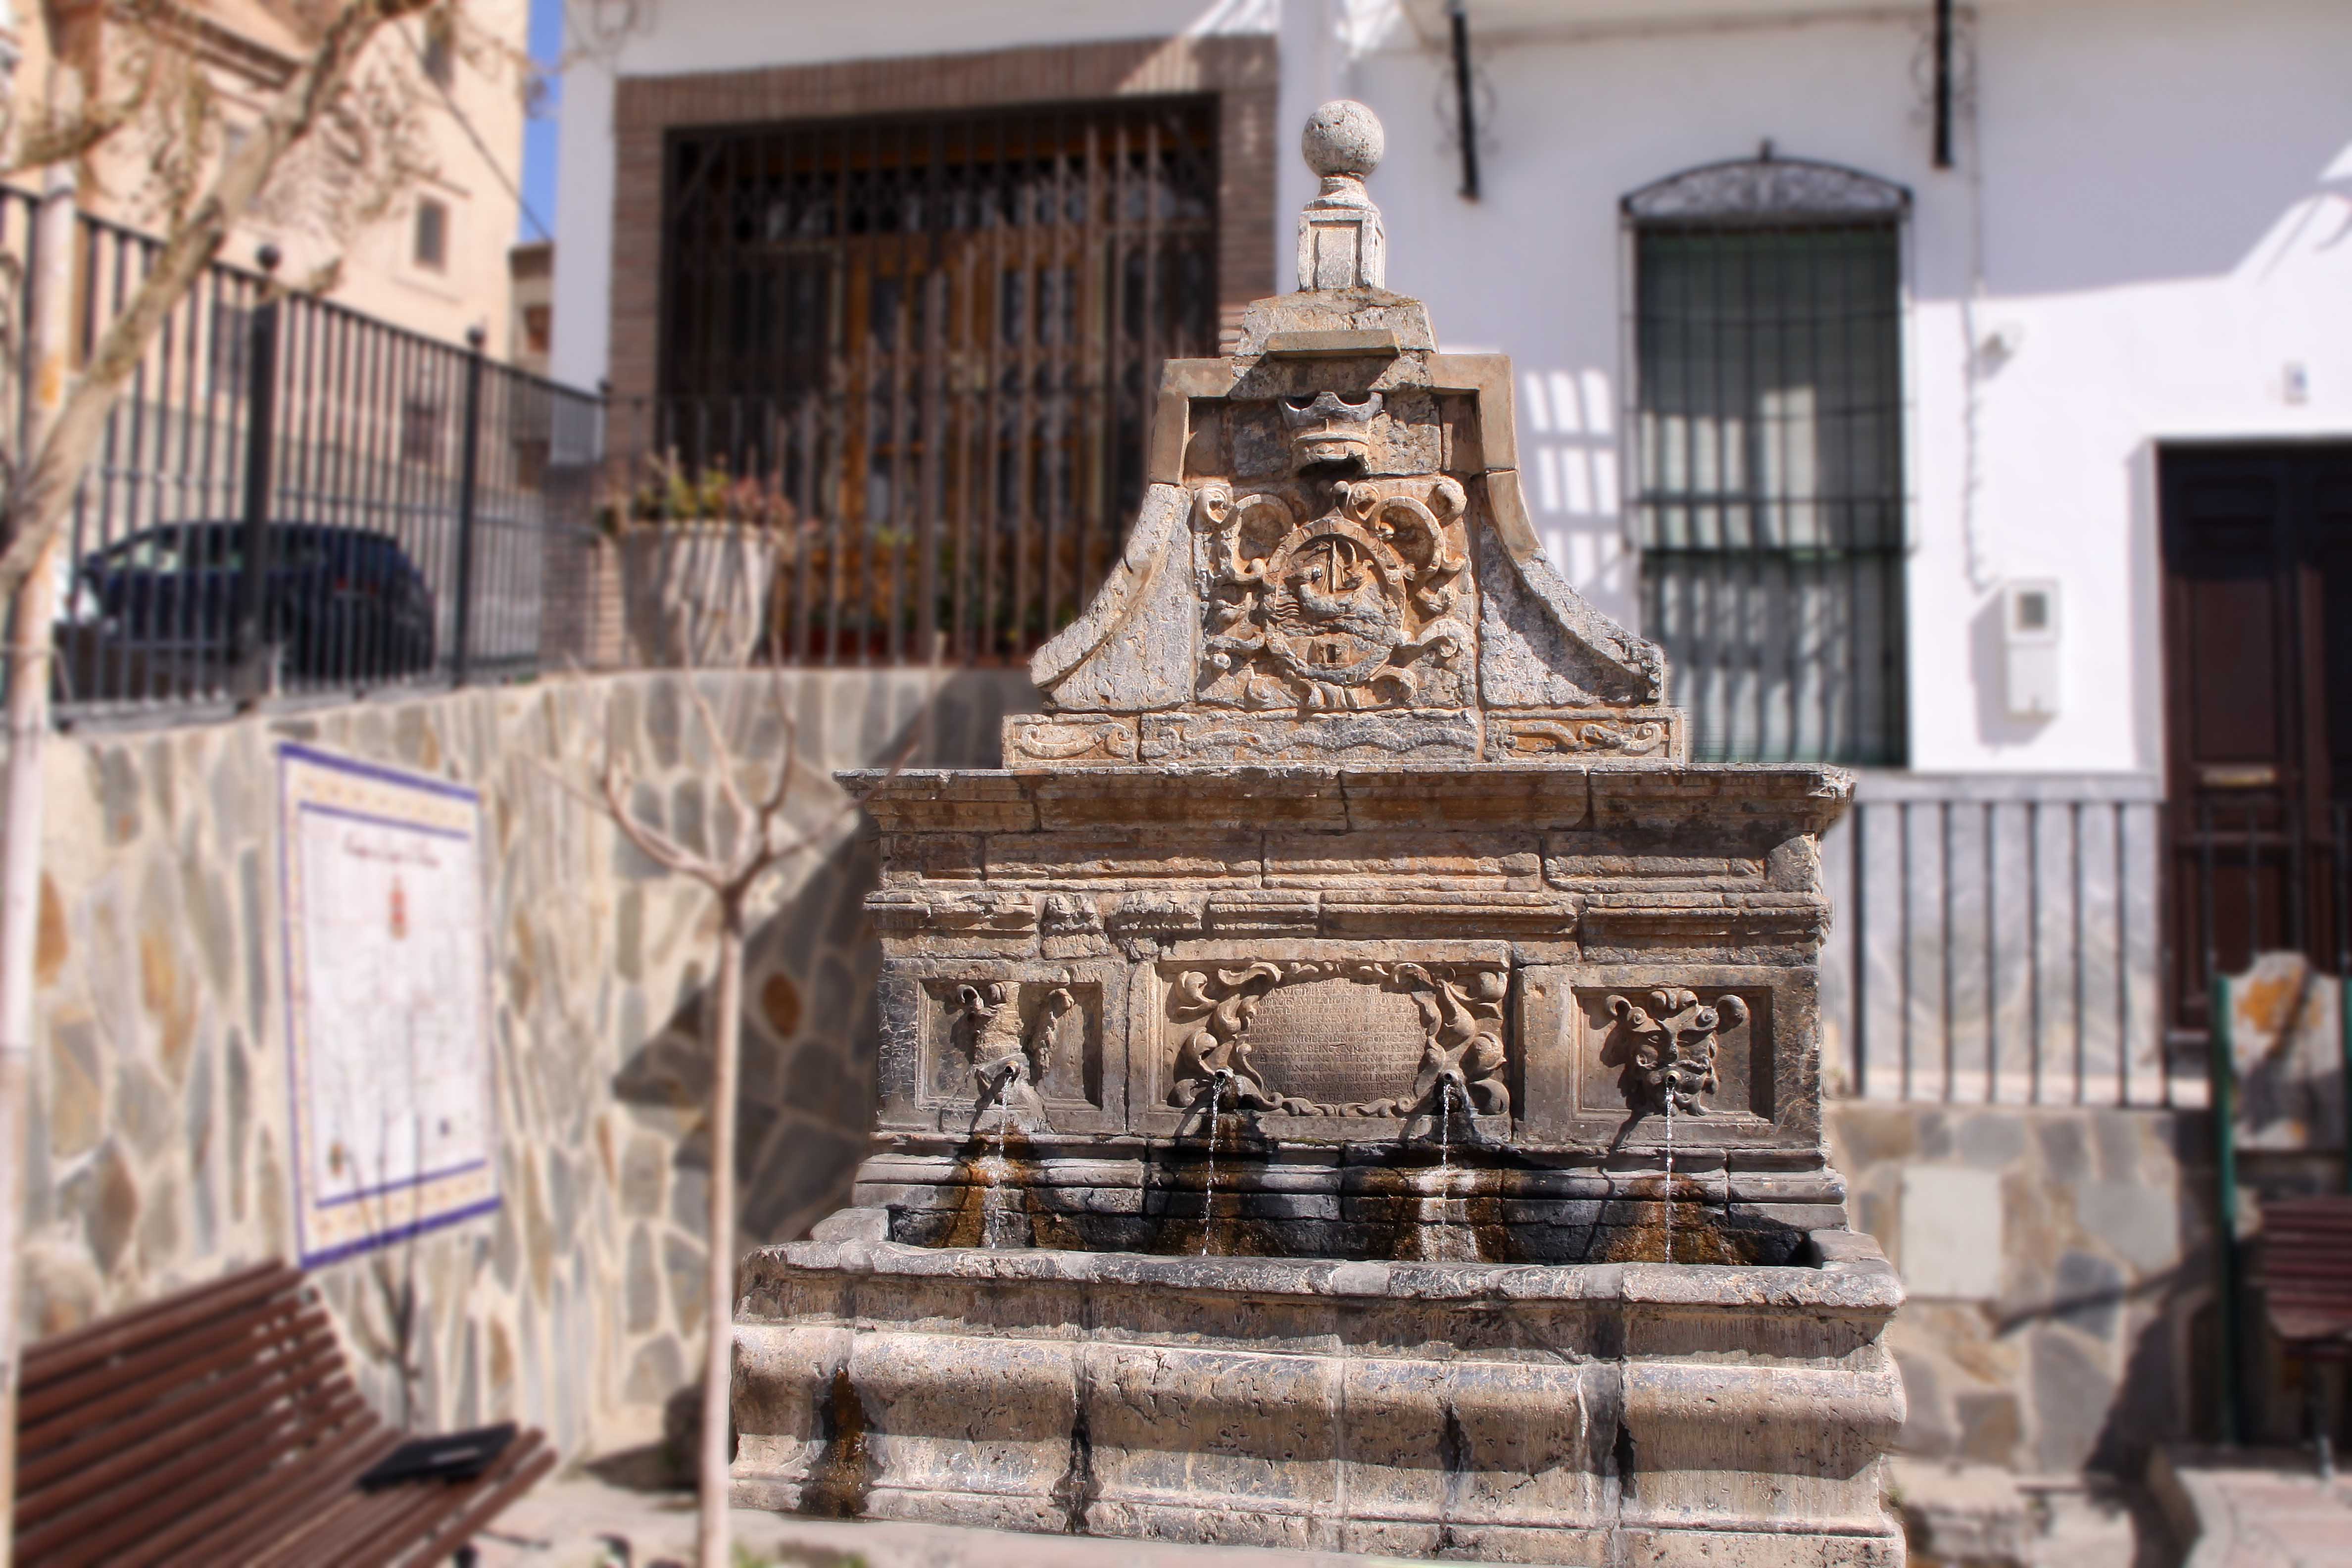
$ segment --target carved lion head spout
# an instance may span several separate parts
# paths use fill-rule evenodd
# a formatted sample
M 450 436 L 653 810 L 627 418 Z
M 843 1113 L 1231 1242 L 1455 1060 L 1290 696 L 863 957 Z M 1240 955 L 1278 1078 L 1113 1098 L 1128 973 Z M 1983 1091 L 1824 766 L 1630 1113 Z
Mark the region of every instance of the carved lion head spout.
M 1736 994 L 1724 993 L 1712 1006 L 1703 1005 L 1695 991 L 1671 987 L 1650 991 L 1646 1007 L 1622 995 L 1609 997 L 1608 1006 L 1618 1026 L 1618 1040 L 1603 1056 L 1622 1068 L 1621 1086 L 1636 1115 L 1676 1110 L 1701 1116 L 1709 1110 L 1705 1099 L 1719 1087 L 1717 1061 L 1720 1032 L 1747 1023 L 1748 1005 Z
M 994 983 L 981 986 L 965 984 L 957 988 L 955 1009 L 971 1067 L 974 1089 L 974 1132 L 992 1121 L 1001 1129 L 1017 1127 L 1026 1131 L 1048 1131 L 1042 1089 L 1054 1068 L 1056 1038 L 1063 1020 L 1078 1006 L 1070 990 L 1057 986 L 1047 991 L 1037 1006 L 1035 1018 L 1024 1038 L 1019 1000 L 1021 988 L 1014 983 Z
M 1288 435 L 1294 472 L 1307 478 L 1346 477 L 1365 473 L 1370 462 L 1372 421 L 1381 409 L 1383 396 L 1377 392 L 1346 395 L 1325 389 L 1310 397 L 1297 396 L 1282 398 L 1280 405 Z

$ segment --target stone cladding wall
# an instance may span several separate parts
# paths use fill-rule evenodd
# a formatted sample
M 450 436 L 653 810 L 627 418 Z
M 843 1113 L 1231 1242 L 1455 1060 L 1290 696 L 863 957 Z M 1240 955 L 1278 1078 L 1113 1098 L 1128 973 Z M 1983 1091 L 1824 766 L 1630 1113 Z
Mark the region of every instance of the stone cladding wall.
M 287 738 L 463 782 L 484 792 L 502 1205 L 496 1214 L 322 1269 L 321 1282 L 364 1388 L 391 1417 L 444 1428 L 510 1416 L 544 1426 L 566 1452 L 609 1451 L 654 1439 L 698 1360 L 707 1160 L 697 1105 L 709 1082 L 702 1010 L 716 921 L 698 888 L 662 875 L 541 771 L 561 758 L 585 778 L 608 725 L 643 809 L 689 845 L 733 831 L 709 774 L 712 752 L 677 671 L 556 681 L 152 731 L 61 737 L 47 753 L 48 807 L 38 952 L 39 1024 L 27 1157 L 28 1253 L 22 1285 L 30 1336 L 54 1333 L 291 1248 L 284 987 L 278 920 L 276 742 Z M 910 764 L 994 766 L 1002 716 L 1035 701 L 1019 675 L 845 671 L 788 673 L 781 690 L 799 726 L 802 817 L 825 836 L 771 895 L 748 955 L 741 1181 L 743 1245 L 792 1238 L 844 1200 L 871 1120 L 876 942 L 860 904 L 877 879 L 871 837 L 839 811 L 834 768 L 886 764 L 911 742 Z M 743 755 L 774 757 L 786 733 L 765 675 L 704 674 L 703 690 Z
M 1876 1237 L 1905 1279 L 1908 1297 L 1886 1336 L 1904 1374 L 1909 1413 L 1899 1449 L 1914 1458 L 2000 1466 L 2025 1475 L 2065 1476 L 2087 1468 L 2137 1478 L 2152 1446 L 2214 1435 L 2213 1209 L 2210 1119 L 2201 1110 L 1846 1102 L 1832 1102 L 1826 1120 L 1834 1164 L 1849 1180 L 1849 1223 Z M 2257 1310 L 2247 1313 L 2249 1412 L 2259 1437 L 2293 1443 L 2301 1432 L 2298 1375 L 2266 1336 Z M 2256 1196 L 2336 1189 L 2341 1167 L 2333 1156 L 2242 1152 L 2242 1227 L 2253 1228 Z

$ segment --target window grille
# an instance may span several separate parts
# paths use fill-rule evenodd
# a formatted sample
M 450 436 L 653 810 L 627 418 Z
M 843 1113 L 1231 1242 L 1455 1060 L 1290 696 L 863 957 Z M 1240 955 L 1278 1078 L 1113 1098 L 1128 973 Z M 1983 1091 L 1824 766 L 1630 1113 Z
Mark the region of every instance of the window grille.
M 1905 755 L 1903 568 L 1906 506 L 1902 463 L 1899 220 L 1908 199 L 1900 189 L 1833 166 L 1764 159 L 1692 172 L 1626 198 L 1634 251 L 1636 534 L 1645 634 L 1665 647 L 1673 676 L 1672 699 L 1691 713 L 1694 756 L 1707 760 L 1800 760 L 1895 765 Z
M 1102 580 L 1143 489 L 1143 444 L 1163 359 L 1216 351 L 1215 100 L 1192 99 L 677 132 L 668 140 L 658 393 L 647 438 L 690 469 L 714 462 L 781 489 L 800 531 L 778 588 L 779 651 L 798 662 L 989 661 L 1020 658 L 1077 615 Z

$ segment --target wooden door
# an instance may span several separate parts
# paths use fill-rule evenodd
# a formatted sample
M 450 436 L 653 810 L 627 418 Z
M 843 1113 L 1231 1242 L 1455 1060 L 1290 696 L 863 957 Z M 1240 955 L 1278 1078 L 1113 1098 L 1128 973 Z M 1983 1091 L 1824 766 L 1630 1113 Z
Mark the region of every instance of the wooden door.
M 2301 950 L 2331 970 L 2342 963 L 2347 806 L 2352 805 L 2352 446 L 2168 447 L 2159 461 L 2164 588 L 2172 1008 L 2177 1026 L 2204 1028 L 2208 964 L 2235 971 L 2261 950 Z

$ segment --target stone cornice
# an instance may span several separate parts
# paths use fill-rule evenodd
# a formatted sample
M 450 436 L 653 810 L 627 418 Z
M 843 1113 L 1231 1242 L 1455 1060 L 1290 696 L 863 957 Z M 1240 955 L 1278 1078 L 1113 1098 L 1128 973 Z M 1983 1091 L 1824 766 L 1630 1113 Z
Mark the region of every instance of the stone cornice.
M 1853 776 L 1843 769 L 1810 764 L 1488 763 L 1466 766 L 1408 764 L 1376 769 L 1289 765 L 1246 766 L 1076 767 L 1048 773 L 1000 771 L 851 771 L 835 775 L 888 833 L 1022 833 L 1108 827 L 1216 829 L 1286 828 L 1353 830 L 1504 829 L 1558 832 L 1592 826 L 1668 832 L 1696 824 L 1819 835 L 1838 819 L 1852 795 Z

